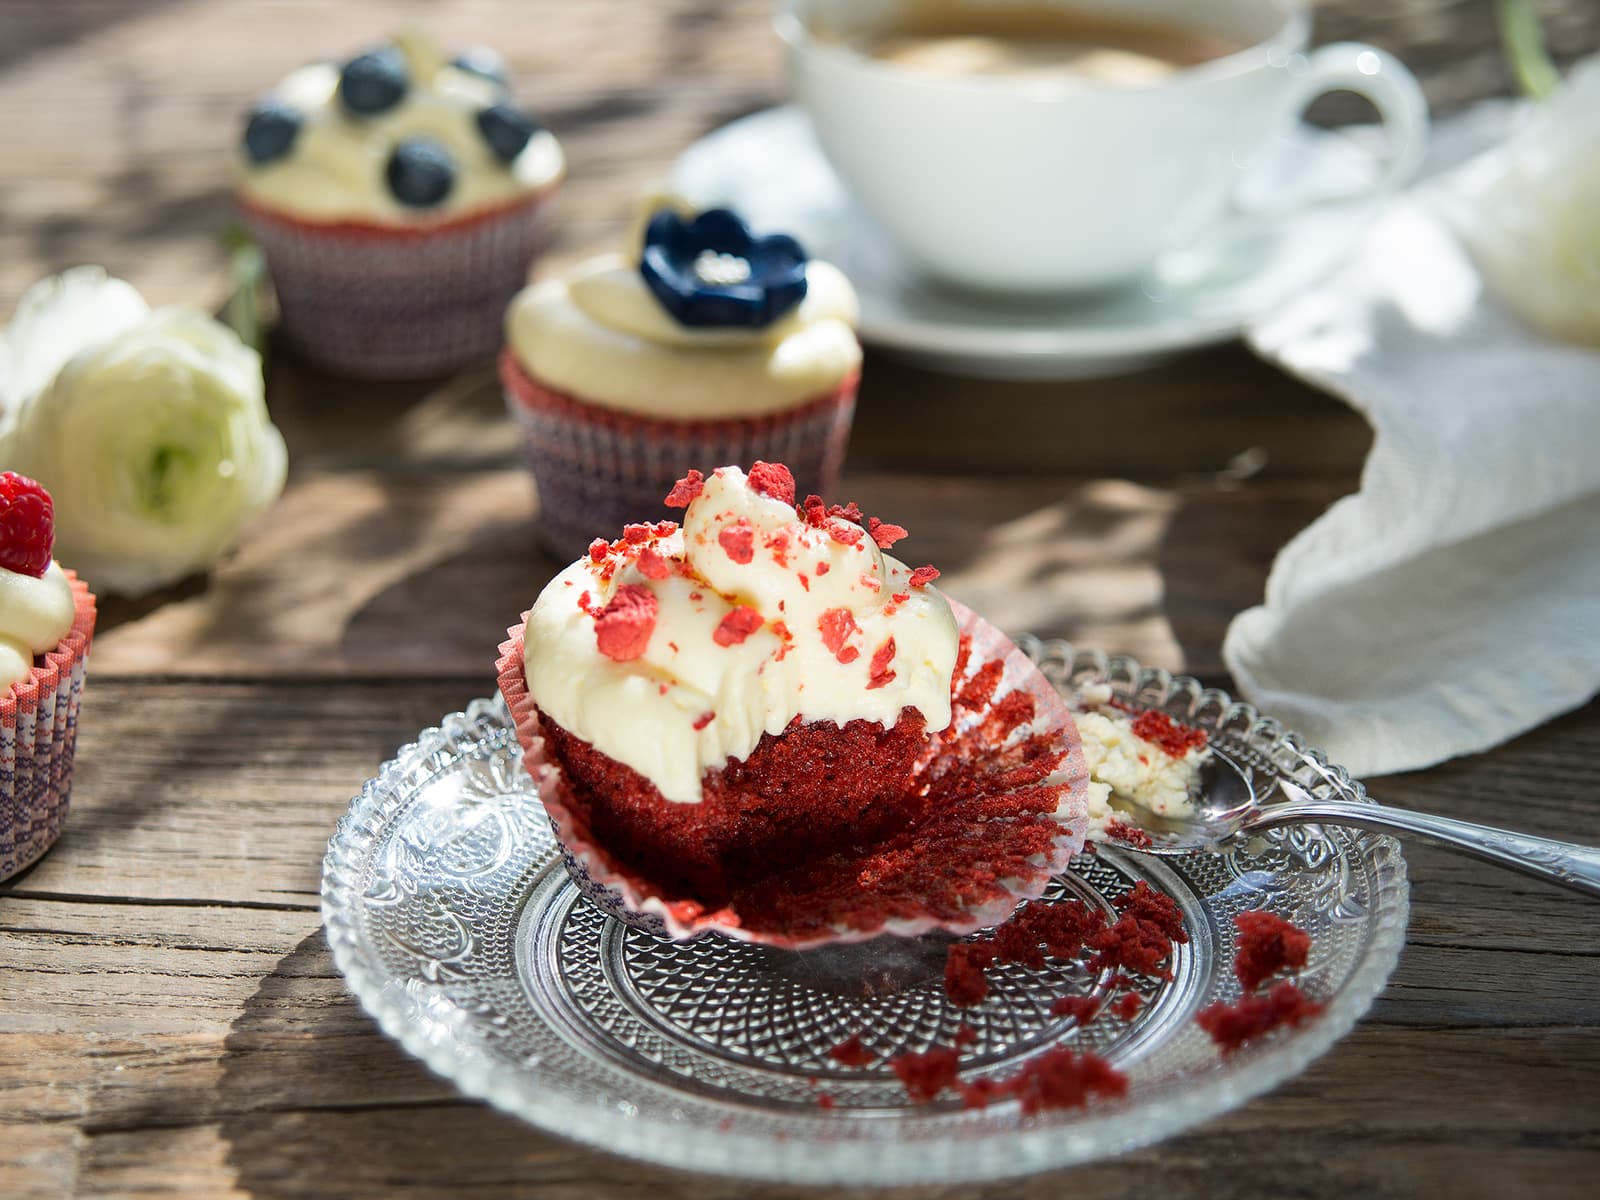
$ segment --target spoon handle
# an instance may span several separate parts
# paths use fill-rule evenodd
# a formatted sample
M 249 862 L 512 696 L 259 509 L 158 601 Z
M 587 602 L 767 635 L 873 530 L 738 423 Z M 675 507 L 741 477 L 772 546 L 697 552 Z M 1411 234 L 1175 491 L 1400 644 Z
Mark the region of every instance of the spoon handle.
M 1600 898 L 1600 848 L 1542 838 L 1421 812 L 1336 799 L 1316 799 L 1302 793 L 1290 803 L 1264 808 L 1244 822 L 1243 833 L 1285 825 L 1310 822 L 1352 826 L 1403 835 L 1423 842 L 1459 852 Z

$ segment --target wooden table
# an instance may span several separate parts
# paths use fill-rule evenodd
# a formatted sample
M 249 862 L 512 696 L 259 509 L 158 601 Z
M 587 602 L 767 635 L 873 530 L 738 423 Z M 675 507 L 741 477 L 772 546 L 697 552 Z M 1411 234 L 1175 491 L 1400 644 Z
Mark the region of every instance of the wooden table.
M 63 841 L 40 865 L 0 889 L 0 1196 L 475 1196 L 723 1198 L 794 1193 L 664 1172 L 554 1140 L 462 1098 L 378 1034 L 334 972 L 316 913 L 321 851 L 347 801 L 386 756 L 442 715 L 489 691 L 496 636 L 554 570 L 529 533 L 530 491 L 488 367 L 441 382 L 392 386 L 343 384 L 275 356 L 270 405 L 291 446 L 292 480 L 280 504 L 218 571 L 140 602 L 105 602 L 84 710 L 73 813 Z M 502 47 L 572 159 L 557 265 L 609 243 L 625 223 L 630 197 L 696 135 L 776 99 L 780 76 L 761 1 L 231 4 L 216 0 L 76 0 L 0 8 L 0 312 L 33 278 L 80 260 L 102 262 L 160 302 L 220 300 L 229 150 L 247 99 L 311 53 L 348 49 L 406 20 Z M 945 378 L 871 356 L 848 473 L 848 493 L 915 531 L 907 553 L 943 564 L 949 589 L 1005 626 L 1068 636 L 1226 683 L 1219 643 L 1230 616 L 1259 598 L 1268 563 L 1288 537 L 1354 484 L 1369 434 L 1339 405 L 1226 346 L 1117 382 L 1004 386 Z M 1427 850 L 1414 850 L 1411 939 L 1391 984 L 1359 1029 L 1297 1079 L 1229 1116 L 1127 1158 L 1038 1179 L 917 1194 L 936 1197 L 1593 1195 L 1600 1168 L 1600 955 L 1592 906 L 1561 892 Z M 1380 782 L 1388 801 L 1599 841 L 1600 705 L 1592 704 L 1486 755 Z M 1508 90 L 1486 0 L 1323 3 L 1323 37 L 1366 37 L 1415 63 L 1438 109 Z M 1600 9 L 1590 0 L 1548 0 L 1553 45 L 1564 59 L 1600 47 Z

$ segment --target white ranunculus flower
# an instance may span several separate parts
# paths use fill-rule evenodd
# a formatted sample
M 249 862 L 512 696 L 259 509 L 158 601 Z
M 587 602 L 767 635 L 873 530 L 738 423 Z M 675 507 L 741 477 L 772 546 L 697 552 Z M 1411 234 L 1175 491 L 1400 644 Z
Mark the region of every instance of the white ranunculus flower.
M 267 413 L 260 358 L 230 330 L 200 310 L 179 307 L 152 311 L 129 285 L 91 267 L 75 269 L 31 288 L 0 338 L 0 468 L 14 469 L 45 484 L 55 501 L 57 558 L 83 575 L 95 589 L 138 596 L 210 565 L 234 543 L 246 522 L 270 505 L 282 491 L 286 470 L 286 446 Z
M 1526 123 L 1502 146 L 1467 165 L 1453 181 L 1446 203 L 1451 221 L 1476 262 L 1493 294 L 1531 325 L 1557 339 L 1600 346 L 1600 56 L 1580 62 L 1553 95 L 1532 110 Z

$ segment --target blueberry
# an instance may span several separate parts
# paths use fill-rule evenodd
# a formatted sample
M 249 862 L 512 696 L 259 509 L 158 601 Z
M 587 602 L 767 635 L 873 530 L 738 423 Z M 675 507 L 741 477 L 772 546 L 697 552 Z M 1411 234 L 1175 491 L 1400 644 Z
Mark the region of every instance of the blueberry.
M 401 142 L 394 148 L 387 165 L 386 176 L 391 191 L 402 204 L 415 208 L 427 208 L 439 204 L 450 193 L 455 181 L 455 164 L 445 147 L 431 138 L 413 137 Z
M 244 134 L 244 144 L 250 160 L 257 164 L 265 164 L 289 153 L 297 137 L 302 123 L 300 115 L 295 109 L 279 101 L 267 100 L 258 105 L 249 117 Z
M 489 47 L 476 46 L 465 49 L 452 60 L 452 65 L 460 70 L 480 77 L 502 88 L 508 87 L 508 78 L 506 64 L 499 54 Z
M 507 163 L 512 162 L 522 151 L 539 126 L 533 118 L 508 104 L 496 104 L 478 111 L 476 122 L 483 137 L 498 158 Z
M 342 71 L 339 87 L 339 97 L 345 109 L 354 115 L 371 116 L 384 112 L 399 103 L 405 95 L 409 85 L 405 61 L 399 50 L 392 46 L 359 55 L 346 63 Z

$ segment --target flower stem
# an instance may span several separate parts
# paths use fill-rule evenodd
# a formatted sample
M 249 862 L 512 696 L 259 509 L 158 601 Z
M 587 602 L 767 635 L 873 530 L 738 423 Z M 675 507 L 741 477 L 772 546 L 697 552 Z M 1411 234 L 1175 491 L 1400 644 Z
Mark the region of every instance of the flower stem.
M 1523 93 L 1534 99 L 1543 99 L 1556 89 L 1560 76 L 1546 48 L 1542 24 L 1531 0 L 1498 0 L 1499 26 L 1507 62 Z
M 244 343 L 260 353 L 264 353 L 264 339 L 259 304 L 259 292 L 265 269 L 264 258 L 258 246 L 242 231 L 230 230 L 226 238 L 230 253 L 229 274 L 232 290 L 224 306 L 222 317 Z

